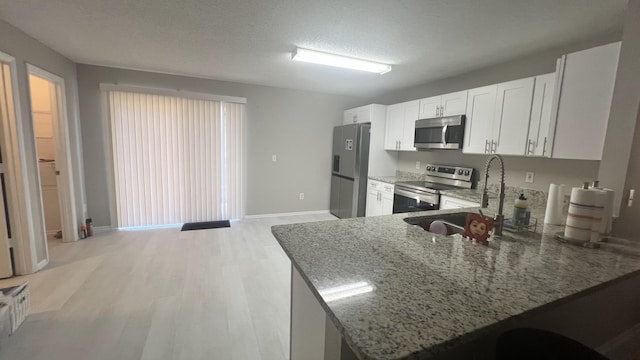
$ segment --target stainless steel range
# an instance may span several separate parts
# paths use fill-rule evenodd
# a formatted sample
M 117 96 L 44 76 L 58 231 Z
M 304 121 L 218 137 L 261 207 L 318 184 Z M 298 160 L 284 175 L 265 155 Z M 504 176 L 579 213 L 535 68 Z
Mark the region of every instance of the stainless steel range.
M 472 181 L 474 174 L 474 168 L 469 168 L 452 166 L 434 165 L 428 164 L 426 167 L 426 177 L 424 181 L 413 181 L 399 182 L 395 184 L 394 191 L 393 213 L 400 213 L 421 211 L 434 210 L 439 209 L 440 199 L 440 192 L 444 190 L 464 189 L 468 189 L 472 187 Z

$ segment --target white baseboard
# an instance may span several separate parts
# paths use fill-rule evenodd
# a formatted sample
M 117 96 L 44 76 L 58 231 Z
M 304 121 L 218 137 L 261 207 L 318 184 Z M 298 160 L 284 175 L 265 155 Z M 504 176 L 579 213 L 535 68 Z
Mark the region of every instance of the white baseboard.
M 308 215 L 325 214 L 329 214 L 329 210 L 319 210 L 315 211 L 296 212 L 282 213 L 263 214 L 255 215 L 245 215 L 244 218 L 248 220 L 251 219 L 269 218 L 278 217 L 295 216 Z
M 108 231 L 113 229 L 113 227 L 109 226 L 94 226 L 93 228 L 94 232 L 101 232 Z
M 47 265 L 48 265 L 49 261 L 48 259 L 45 259 L 43 260 L 37 264 L 37 270 L 35 271 L 38 271 L 42 269 Z

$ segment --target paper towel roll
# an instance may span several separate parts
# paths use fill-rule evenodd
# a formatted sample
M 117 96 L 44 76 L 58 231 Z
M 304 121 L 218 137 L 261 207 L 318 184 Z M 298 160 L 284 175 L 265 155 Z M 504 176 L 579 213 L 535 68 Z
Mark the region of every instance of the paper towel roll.
M 602 226 L 603 222 L 603 215 L 605 206 L 608 200 L 607 192 L 603 191 L 599 189 L 592 189 L 595 193 L 595 199 L 594 206 L 592 212 L 592 229 L 590 242 L 595 243 L 600 241 L 603 228 Z M 605 226 L 606 229 L 606 223 Z
M 565 237 L 572 239 L 584 241 L 590 241 L 593 224 L 593 218 L 597 192 L 591 189 L 573 188 L 571 192 L 569 209 L 568 213 L 567 222 L 565 229 Z
M 561 225 L 562 223 L 562 200 L 561 187 L 556 184 L 550 184 L 549 189 L 544 220 L 544 224 Z
M 563 225 L 565 224 L 569 206 L 571 191 L 571 187 L 568 186 L 564 184 L 560 184 L 559 187 L 560 187 L 561 203 L 560 205 L 561 209 L 561 221 Z

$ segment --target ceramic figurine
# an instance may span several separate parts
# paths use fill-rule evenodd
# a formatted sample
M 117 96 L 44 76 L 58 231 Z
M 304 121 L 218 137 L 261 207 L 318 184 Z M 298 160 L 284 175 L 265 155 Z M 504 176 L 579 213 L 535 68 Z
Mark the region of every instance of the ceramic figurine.
M 493 219 L 479 214 L 469 213 L 467 217 L 465 225 L 465 231 L 464 236 L 470 240 L 480 243 L 484 245 L 488 245 L 488 240 L 490 233 L 493 228 Z

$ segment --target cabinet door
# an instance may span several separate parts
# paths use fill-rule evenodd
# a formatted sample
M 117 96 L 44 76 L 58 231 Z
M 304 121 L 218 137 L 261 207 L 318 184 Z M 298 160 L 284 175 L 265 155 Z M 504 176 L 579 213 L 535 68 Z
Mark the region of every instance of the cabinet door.
M 414 145 L 415 131 L 415 121 L 419 119 L 419 115 L 420 105 L 418 100 L 417 100 L 404 103 L 404 114 L 403 135 L 401 139 L 400 148 L 401 150 L 410 151 L 417 151 Z
M 618 42 L 569 54 L 563 57 L 562 79 L 556 92 L 560 96 L 557 100 L 557 114 L 552 154 L 553 158 L 592 160 L 601 160 L 616 76 L 619 55 L 621 43 Z
M 379 192 L 375 190 L 370 189 L 367 191 L 366 204 L 366 210 L 365 215 L 366 217 L 375 216 L 381 215 L 381 207 L 379 199 Z
M 354 108 L 350 110 L 345 110 L 344 112 L 344 116 L 342 119 L 342 125 L 347 125 L 355 123 L 358 117 L 357 112 Z
M 553 98 L 554 94 L 556 73 L 545 74 L 547 75 L 536 76 L 535 80 L 533 100 L 529 130 L 529 135 L 527 143 L 526 154 L 530 156 L 549 156 L 548 146 L 547 145 L 548 139 L 547 137 L 550 129 Z
M 441 105 L 441 96 L 435 96 L 419 100 L 419 104 L 420 108 L 419 118 L 422 119 L 435 118 L 439 116 L 439 109 Z
M 442 95 L 441 105 L 443 108 L 443 116 L 449 116 L 462 115 L 466 114 L 468 91 L 467 90 L 458 92 Z
M 387 119 L 386 123 L 385 146 L 385 150 L 399 150 L 398 145 L 403 135 L 404 117 L 404 104 L 396 104 L 387 106 Z
M 491 136 L 492 126 L 494 118 L 497 88 L 497 84 L 469 90 L 466 111 L 466 119 L 464 141 L 463 152 L 473 154 L 482 154 L 486 153 L 487 146 L 486 142 L 491 140 Z
M 362 123 L 371 122 L 371 110 L 369 106 L 365 106 L 365 107 L 358 108 L 356 114 L 356 123 Z
M 493 126 L 493 138 L 497 143 L 496 153 L 506 155 L 525 155 L 526 144 L 527 146 L 529 124 L 531 115 L 531 110 L 533 95 L 534 77 L 498 84 L 497 98 L 496 103 L 496 115 Z
M 382 196 L 381 206 L 380 213 L 382 215 L 391 215 L 393 212 L 393 194 L 387 194 L 383 193 Z

